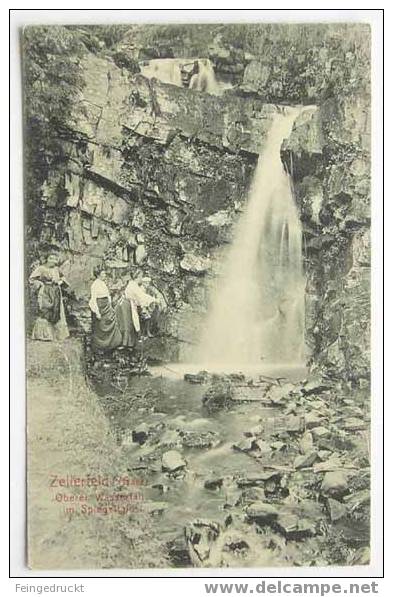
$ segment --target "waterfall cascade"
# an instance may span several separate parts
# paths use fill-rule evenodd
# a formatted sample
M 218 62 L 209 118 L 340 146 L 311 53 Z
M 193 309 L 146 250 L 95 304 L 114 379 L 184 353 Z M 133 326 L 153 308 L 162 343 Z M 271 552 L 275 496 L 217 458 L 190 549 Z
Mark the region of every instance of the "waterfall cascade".
M 200 59 L 196 61 L 197 67 L 197 72 L 192 75 L 189 85 L 189 88 L 195 90 L 202 91 L 213 94 L 218 94 L 218 86 L 215 75 L 213 67 L 209 59 Z
M 281 162 L 280 151 L 283 140 L 289 136 L 295 119 L 302 109 L 286 108 L 275 116 L 262 153 L 259 158 L 248 200 L 236 228 L 233 242 L 228 252 L 222 278 L 216 280 L 205 328 L 194 358 L 196 362 L 203 363 L 210 368 L 215 364 L 227 366 L 236 365 L 262 366 L 266 363 L 282 363 L 301 364 L 304 360 L 304 305 L 305 283 L 302 267 L 302 230 L 291 187 L 291 181 Z
M 189 59 L 167 58 L 165 59 L 153 59 L 147 63 L 141 63 L 141 74 L 148 78 L 156 78 L 162 82 L 180 87 L 187 87 L 191 89 L 217 95 L 218 95 L 230 86 L 217 83 L 215 73 L 210 59 Z
M 182 87 L 181 65 L 181 61 L 174 59 L 153 59 L 147 64 L 141 66 L 141 73 L 148 78 L 155 78 L 163 82 L 181 87 Z

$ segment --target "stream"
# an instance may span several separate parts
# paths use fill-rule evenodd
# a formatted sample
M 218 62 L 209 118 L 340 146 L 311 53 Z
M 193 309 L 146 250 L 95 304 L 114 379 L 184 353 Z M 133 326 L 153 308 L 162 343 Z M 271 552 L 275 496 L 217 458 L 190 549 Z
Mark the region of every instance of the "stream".
M 277 394 L 278 388 L 294 389 L 305 376 L 305 368 L 265 368 L 261 373 L 264 379 L 282 379 L 281 385 L 267 386 L 268 392 L 257 385 L 250 388 L 251 378 L 234 382 L 236 392 L 240 392 L 240 400 L 235 399 L 225 408 L 210 411 L 202 401 L 210 383 L 191 383 L 183 378 L 187 366 L 169 365 L 150 369 L 151 376 L 135 376 L 119 387 L 101 381 L 95 389 L 126 456 L 130 474 L 143 480 L 143 507 L 154 519 L 155 527 L 160 537 L 171 549 L 171 558 L 175 566 L 235 566 L 324 565 L 331 557 L 331 549 L 338 551 L 337 559 L 348 558 L 368 543 L 368 524 L 340 518 L 332 529 L 325 502 L 319 495 L 319 479 L 310 465 L 298 470 L 292 466 L 299 453 L 299 442 L 304 432 L 302 413 L 308 415 L 308 406 L 294 408 L 293 399 L 270 403 L 266 396 Z M 279 509 L 278 522 L 251 520 L 245 513 L 250 505 L 261 501 Z M 176 470 L 163 470 L 163 454 L 174 450 L 185 464 Z M 318 461 L 338 456 L 328 442 L 319 441 Z M 345 533 L 353 544 L 341 546 L 340 538 Z M 209 524 L 220 525 L 220 542 L 216 536 L 217 532 Z M 326 546 L 327 533 L 333 545 Z M 198 545 L 190 547 L 196 535 Z M 187 528 L 191 534 L 186 544 Z M 254 369 L 253 382 L 258 378 Z M 243 400 L 241 392 L 248 392 Z M 320 400 L 314 396 L 315 405 Z

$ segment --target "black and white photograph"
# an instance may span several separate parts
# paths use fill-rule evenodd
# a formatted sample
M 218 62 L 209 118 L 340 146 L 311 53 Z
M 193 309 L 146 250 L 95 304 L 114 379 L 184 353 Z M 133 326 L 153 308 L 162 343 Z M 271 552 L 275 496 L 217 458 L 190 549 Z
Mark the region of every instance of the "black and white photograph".
M 366 22 L 328 20 L 209 22 L 154 22 L 154 10 L 149 22 L 90 23 L 30 24 L 20 30 L 23 107 L 24 297 L 26 352 L 26 566 L 31 570 L 87 570 L 292 569 L 336 567 L 361 570 L 372 562 L 370 496 L 374 461 L 371 432 L 371 201 L 383 202 L 371 192 L 372 134 L 372 27 Z

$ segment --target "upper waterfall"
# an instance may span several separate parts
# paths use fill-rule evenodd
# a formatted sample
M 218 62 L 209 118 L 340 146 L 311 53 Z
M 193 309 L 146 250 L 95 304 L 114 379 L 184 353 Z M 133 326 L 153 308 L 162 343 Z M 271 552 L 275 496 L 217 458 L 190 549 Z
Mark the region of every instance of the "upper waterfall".
M 141 66 L 141 73 L 148 78 L 155 78 L 165 83 L 174 85 L 182 88 L 181 64 L 180 60 L 173 59 L 153 59 L 147 64 Z
M 194 89 L 200 91 L 204 91 L 208 93 L 214 94 L 218 94 L 218 86 L 214 70 L 210 60 L 208 59 L 200 59 L 195 62 L 197 71 L 192 76 L 189 85 L 189 89 Z
M 289 136 L 301 108 L 287 108 L 275 115 L 262 152 L 259 157 L 248 200 L 235 230 L 234 239 L 226 257 L 223 276 L 216 281 L 206 322 L 195 356 L 195 361 L 211 365 L 260 365 L 264 362 L 273 363 L 301 363 L 304 359 L 304 305 L 305 283 L 302 265 L 302 231 L 297 209 L 292 192 L 290 178 L 283 168 L 280 151 L 283 140 Z

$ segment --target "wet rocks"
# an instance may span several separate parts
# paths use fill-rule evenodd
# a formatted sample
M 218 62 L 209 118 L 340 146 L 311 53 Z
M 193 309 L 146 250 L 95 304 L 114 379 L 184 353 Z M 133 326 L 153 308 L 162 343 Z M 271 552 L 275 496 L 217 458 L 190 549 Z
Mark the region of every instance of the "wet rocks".
M 322 420 L 323 422 L 324 418 L 320 413 L 313 411 L 305 413 L 305 424 L 306 428 L 311 430 L 316 427 L 320 427 L 321 426 L 321 422 Z
M 326 502 L 327 512 L 328 510 L 329 516 L 331 521 L 334 522 L 342 518 L 347 515 L 347 509 L 345 505 L 338 501 L 332 498 L 328 498 Z
M 215 490 L 221 488 L 223 485 L 224 480 L 223 477 L 218 477 L 214 478 L 206 479 L 204 483 L 204 487 L 207 489 L 211 490 Z
M 237 485 L 241 488 L 248 487 L 264 487 L 267 482 L 271 481 L 275 482 L 279 482 L 281 475 L 278 471 L 262 471 L 259 473 L 254 473 L 241 477 L 236 480 Z
M 312 450 L 307 453 L 303 455 L 300 455 L 295 458 L 294 465 L 295 469 L 299 469 L 308 467 L 312 466 L 318 457 L 316 450 Z
M 343 428 L 348 431 L 353 431 L 362 430 L 366 428 L 366 425 L 364 421 L 358 418 L 354 417 L 351 417 L 343 421 Z
M 314 464 L 313 469 L 315 473 L 341 471 L 343 467 L 342 461 L 338 456 L 334 454 L 330 454 L 329 458 L 327 460 Z M 319 451 L 318 455 L 319 457 Z
M 361 547 L 356 550 L 356 551 L 350 559 L 348 563 L 352 566 L 364 566 L 369 564 L 370 562 L 370 548 L 368 547 Z
M 141 445 L 143 445 L 146 441 L 148 437 L 149 430 L 147 425 L 146 423 L 142 423 L 132 431 L 132 441 Z
M 204 449 L 208 449 L 216 446 L 220 443 L 220 439 L 217 433 L 210 431 L 201 432 L 184 430 L 179 432 L 179 433 L 183 447 L 192 448 Z
M 195 566 L 199 567 L 205 564 L 209 557 L 211 548 L 219 536 L 221 529 L 220 525 L 214 521 L 202 519 L 197 519 L 185 526 L 185 535 L 189 556 L 194 565 Z
M 189 554 L 187 541 L 183 533 L 180 536 L 176 537 L 168 542 L 167 546 L 169 557 L 171 561 L 175 567 L 188 567 L 192 565 L 192 563 Z
M 163 454 L 162 459 L 162 470 L 168 472 L 172 473 L 176 472 L 185 468 L 187 464 L 180 453 L 175 450 L 169 450 Z
M 231 399 L 235 402 L 247 403 L 248 402 L 263 402 L 268 404 L 269 400 L 265 396 L 265 388 L 262 386 L 252 386 L 240 385 L 232 389 L 232 397 Z
M 347 474 L 339 470 L 331 471 L 325 473 L 321 486 L 321 492 L 323 495 L 334 496 L 341 496 L 348 491 L 348 485 Z
M 369 489 L 365 489 L 351 494 L 346 496 L 344 496 L 343 500 L 348 506 L 351 512 L 353 512 L 366 505 L 370 503 L 370 493 Z
M 211 263 L 209 259 L 205 257 L 192 254 L 193 253 L 186 253 L 183 258 L 180 262 L 180 268 L 185 271 L 197 275 L 201 275 L 208 271 L 211 265 Z
M 243 452 L 248 452 L 254 449 L 254 440 L 252 437 L 248 437 L 240 440 L 232 446 L 235 450 Z
M 212 383 L 208 390 L 204 395 L 202 400 L 203 404 L 208 410 L 209 412 L 213 412 L 221 409 L 230 407 L 232 404 L 232 400 L 233 392 L 231 384 L 229 382 L 221 381 L 217 381 Z
M 263 501 L 257 501 L 247 506 L 246 511 L 247 516 L 251 521 L 264 522 L 270 521 L 277 518 L 279 511 L 275 506 Z
M 195 384 L 203 384 L 207 383 L 210 378 L 210 374 L 206 371 L 201 371 L 196 374 L 186 373 L 184 376 L 184 380 L 190 383 Z
M 312 428 L 312 434 L 313 436 L 316 440 L 326 438 L 330 436 L 330 432 L 326 427 L 322 426 L 319 426 Z
M 299 441 L 299 447 L 301 454 L 305 454 L 309 452 L 310 452 L 313 447 L 313 438 L 312 434 L 308 431 L 305 431 L 305 432 L 302 437 Z
M 283 511 L 279 515 L 275 523 L 275 526 L 279 532 L 283 534 L 288 539 L 300 539 L 307 536 L 315 535 L 316 531 L 314 522 L 306 518 L 298 516 L 297 514 Z
M 332 384 L 323 380 L 320 378 L 315 378 L 313 379 L 309 379 L 304 385 L 302 389 L 302 393 L 306 396 L 311 395 L 317 395 L 329 390 L 332 388 Z
M 240 501 L 242 503 L 250 504 L 253 502 L 265 502 L 265 493 L 263 488 L 259 487 L 250 487 L 242 491 Z

